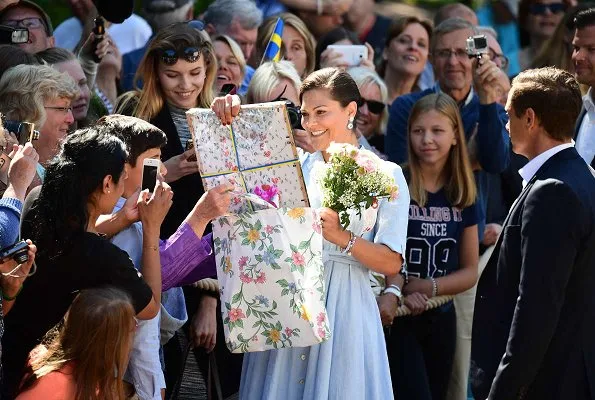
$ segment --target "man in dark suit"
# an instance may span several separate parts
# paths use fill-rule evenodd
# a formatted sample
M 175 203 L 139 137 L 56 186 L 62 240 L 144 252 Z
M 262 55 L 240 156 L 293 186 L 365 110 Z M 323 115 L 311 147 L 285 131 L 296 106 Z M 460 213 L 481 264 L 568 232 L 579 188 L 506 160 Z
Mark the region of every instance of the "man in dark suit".
M 595 399 L 595 235 L 595 175 L 577 152 L 572 143 L 573 127 L 581 107 L 581 96 L 578 83 L 568 72 L 552 68 L 524 71 L 514 79 L 506 107 L 510 119 L 507 125 L 514 151 L 530 160 L 519 172 L 523 178 L 524 189 L 510 210 L 495 249 L 478 283 L 472 338 L 472 386 L 476 400 L 510 400 L 514 399 L 567 400 Z
M 579 83 L 589 86 L 588 92 L 583 98 L 583 106 L 575 127 L 575 133 L 574 138 L 577 150 L 586 162 L 595 168 L 595 105 L 594 100 L 595 88 L 595 54 L 592 50 L 595 46 L 595 8 L 592 8 L 579 12 L 574 19 L 575 32 L 573 40 L 574 52 L 573 50 L 572 58 L 574 65 L 576 78 Z

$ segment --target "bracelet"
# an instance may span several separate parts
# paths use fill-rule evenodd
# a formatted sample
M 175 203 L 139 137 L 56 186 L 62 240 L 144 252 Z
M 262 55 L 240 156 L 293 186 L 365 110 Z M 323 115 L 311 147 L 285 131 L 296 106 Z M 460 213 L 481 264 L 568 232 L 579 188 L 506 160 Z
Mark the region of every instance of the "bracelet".
M 344 249 L 342 249 L 341 253 L 344 254 L 351 256 L 351 251 L 356 241 L 357 237 L 350 231 L 350 239 L 348 243 Z
M 428 279 L 430 279 L 432 283 L 432 296 L 430 297 L 436 297 L 438 293 L 438 288 L 436 279 L 432 277 L 428 277 Z
M 4 292 L 3 290 L 2 292 L 2 299 L 6 301 L 14 301 L 23 289 L 23 285 L 21 284 L 20 288 L 14 296 L 6 296 Z

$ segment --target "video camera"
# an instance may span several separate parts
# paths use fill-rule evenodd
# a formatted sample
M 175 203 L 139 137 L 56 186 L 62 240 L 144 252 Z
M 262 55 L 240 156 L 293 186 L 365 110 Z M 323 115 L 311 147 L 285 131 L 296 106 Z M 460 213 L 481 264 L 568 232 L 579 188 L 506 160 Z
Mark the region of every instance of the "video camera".
M 28 29 L 24 28 L 17 28 L 4 25 L 0 25 L 0 44 L 21 44 L 29 42 L 29 33 Z
M 487 37 L 484 35 L 474 35 L 467 38 L 466 43 L 466 52 L 470 58 L 476 58 L 479 60 L 481 59 L 483 54 L 488 54 L 489 48 L 487 41 Z

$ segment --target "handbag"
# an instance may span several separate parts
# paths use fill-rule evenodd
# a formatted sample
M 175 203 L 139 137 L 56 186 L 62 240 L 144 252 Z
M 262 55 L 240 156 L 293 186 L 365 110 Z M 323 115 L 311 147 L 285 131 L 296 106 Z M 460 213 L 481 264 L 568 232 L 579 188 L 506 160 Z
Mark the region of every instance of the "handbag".
M 221 308 L 227 347 L 233 353 L 253 352 L 292 347 L 305 347 L 323 342 L 331 336 L 325 304 L 325 294 L 322 255 L 323 238 L 318 213 L 312 208 L 276 208 L 271 204 L 252 194 L 243 194 L 242 198 L 265 208 L 259 210 L 220 217 L 213 224 L 214 249 L 221 296 Z

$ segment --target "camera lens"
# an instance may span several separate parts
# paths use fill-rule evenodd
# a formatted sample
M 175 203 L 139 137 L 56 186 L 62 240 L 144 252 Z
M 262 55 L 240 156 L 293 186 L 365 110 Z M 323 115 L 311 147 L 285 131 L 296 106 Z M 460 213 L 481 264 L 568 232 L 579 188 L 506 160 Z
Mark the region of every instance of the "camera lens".
M 298 129 L 303 130 L 303 128 L 301 124 L 301 114 L 299 110 L 295 107 L 287 107 L 288 114 L 290 122 L 290 125 L 292 129 Z
M 13 258 L 17 263 L 22 264 L 28 261 L 28 248 L 25 248 L 25 249 L 18 252 L 13 255 Z

